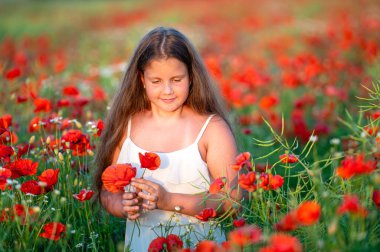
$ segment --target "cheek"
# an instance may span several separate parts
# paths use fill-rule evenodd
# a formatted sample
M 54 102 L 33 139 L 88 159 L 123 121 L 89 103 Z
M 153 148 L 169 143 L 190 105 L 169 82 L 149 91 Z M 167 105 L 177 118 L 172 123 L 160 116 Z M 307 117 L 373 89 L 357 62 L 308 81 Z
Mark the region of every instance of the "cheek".
M 161 88 L 150 85 L 146 85 L 145 92 L 148 97 L 149 98 L 157 96 L 160 94 L 160 89 Z

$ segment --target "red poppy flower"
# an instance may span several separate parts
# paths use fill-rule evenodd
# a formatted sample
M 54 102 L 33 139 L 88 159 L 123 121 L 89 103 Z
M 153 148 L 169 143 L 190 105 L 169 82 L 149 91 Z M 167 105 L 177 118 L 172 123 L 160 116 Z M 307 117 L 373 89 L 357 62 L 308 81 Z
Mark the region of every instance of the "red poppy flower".
M 144 155 L 141 153 L 139 153 L 139 157 L 141 165 L 141 168 L 145 168 L 151 170 L 155 170 L 158 168 L 159 168 L 161 161 L 159 156 L 155 153 L 150 152 L 146 152 Z
M 260 108 L 264 109 L 269 109 L 278 104 L 278 100 L 279 100 L 277 96 L 273 95 L 268 95 L 261 98 L 259 104 Z
M 216 217 L 217 213 L 216 213 L 215 209 L 211 208 L 207 208 L 203 209 L 198 215 L 195 215 L 196 218 L 202 221 L 207 221 L 210 219 L 208 218 L 212 218 Z
M 167 241 L 167 247 L 168 251 L 177 251 L 183 248 L 183 242 L 177 235 L 173 234 L 169 234 L 166 239 Z
M 240 227 L 234 230 L 229 233 L 229 241 L 233 244 L 243 247 L 250 244 L 257 243 L 261 240 L 262 236 L 262 234 L 261 230 L 257 227 L 253 225 L 248 225 L 250 226 L 246 226 Z
M 93 88 L 93 100 L 99 101 L 103 101 L 106 100 L 107 96 L 106 92 L 100 87 L 97 87 L 97 86 Z
M 148 252 L 157 252 L 164 251 L 164 245 L 166 245 L 166 238 L 164 237 L 158 237 L 151 241 L 151 242 L 148 248 Z
M 238 155 L 235 160 L 236 160 L 236 163 L 230 166 L 231 168 L 235 170 L 239 170 L 244 167 L 248 167 L 246 168 L 250 170 L 252 169 L 251 156 L 249 152 L 243 152 Z
M 289 164 L 298 162 L 298 157 L 296 155 L 292 154 L 284 154 L 279 157 L 282 162 L 282 163 Z
M 28 131 L 30 132 L 30 133 L 39 131 L 40 127 L 40 123 L 41 119 L 40 117 L 34 117 L 29 123 Z
M 155 252 L 166 251 L 170 252 L 179 251 L 183 248 L 183 242 L 178 236 L 173 234 L 169 234 L 166 238 L 164 237 L 158 237 L 151 241 L 150 246 L 149 244 L 148 251 L 151 252 Z
M 50 100 L 49 100 L 45 98 L 37 98 L 35 99 L 34 100 L 34 104 L 35 108 L 34 111 L 35 113 L 40 112 L 49 112 L 51 109 L 52 108 Z
M 44 225 L 43 230 L 43 232 L 39 234 L 39 236 L 45 238 L 56 241 L 59 240 L 66 230 L 66 229 L 65 225 L 59 222 L 52 222 Z
M 285 86 L 290 88 L 294 88 L 298 86 L 302 83 L 299 77 L 296 73 L 290 72 L 283 72 L 281 77 L 282 81 Z
M 37 178 L 42 182 L 46 183 L 46 185 L 45 189 L 48 191 L 50 191 L 55 184 L 56 184 L 58 180 L 58 176 L 60 171 L 60 169 L 52 170 L 54 169 L 48 169 L 44 171 L 43 171 L 41 175 Z
M 242 188 L 250 192 L 252 192 L 256 190 L 257 189 L 256 180 L 256 173 L 252 171 L 247 174 L 242 174 L 239 176 L 238 183 L 240 186 Z
M 14 208 L 14 211 L 17 216 L 21 216 L 25 214 L 24 206 L 20 204 L 15 204 L 13 208 Z
M 5 114 L 4 116 L 0 117 L 0 129 L 8 129 L 12 124 L 12 116 L 9 114 Z
M 376 111 L 372 113 L 371 116 L 372 119 L 375 120 L 380 117 L 380 111 Z
M 10 218 L 7 211 L 3 210 L 2 209 L 0 216 L 0 222 L 5 222 L 9 220 Z
M 97 122 L 96 126 L 97 132 L 96 131 L 95 136 L 100 137 L 102 132 L 104 128 L 104 124 L 103 120 L 99 119 Z
M 34 148 L 34 145 L 28 144 L 29 143 L 25 143 L 17 145 L 17 157 L 19 158 L 27 153 L 32 149 Z
M 338 215 L 339 214 L 350 213 L 363 217 L 365 217 L 369 214 L 368 213 L 367 209 L 361 206 L 360 203 L 359 198 L 355 195 L 345 195 L 342 203 L 337 210 Z
M 211 194 L 215 194 L 219 193 L 220 190 L 224 187 L 226 182 L 226 178 L 224 177 L 222 177 L 217 179 L 210 185 L 209 189 L 209 193 Z
M 273 190 L 277 190 L 276 189 L 281 187 L 284 183 L 284 178 L 282 176 L 278 175 L 273 175 L 275 176 L 270 176 L 269 188 Z M 271 173 L 270 175 L 272 175 Z
M 303 225 L 311 225 L 315 224 L 319 220 L 321 213 L 321 209 L 320 205 L 316 202 L 310 201 L 306 201 L 301 204 L 298 208 L 296 212 L 298 221 L 300 223 Z
M 219 247 L 217 243 L 213 241 L 209 240 L 202 240 L 197 244 L 195 249 L 194 252 L 215 252 L 219 250 Z
M 229 241 L 225 241 L 221 243 L 221 244 L 222 251 L 231 251 L 232 247 L 231 249 L 231 243 Z
M 295 211 L 291 211 L 282 218 L 279 222 L 275 224 L 275 229 L 278 231 L 290 231 L 294 230 L 299 227 L 297 226 L 299 225 L 297 215 Z
M 87 150 L 91 149 L 89 138 L 86 134 L 83 134 L 80 130 L 72 129 L 65 134 L 61 137 L 62 141 L 70 143 L 69 147 L 73 152 L 71 153 L 75 156 L 81 156 L 86 155 L 87 151 Z
M 7 163 L 10 162 L 10 157 L 13 155 L 14 151 L 12 147 L 5 145 L 0 144 L 0 160 L 2 160 Z
M 354 156 L 346 156 L 346 158 L 341 162 L 341 166 L 338 167 L 336 171 L 338 176 L 339 176 L 344 179 L 348 179 L 356 175 L 367 174 L 371 173 L 376 169 L 377 163 L 376 161 L 370 161 L 372 160 L 365 161 L 364 158 L 364 154 L 353 157 Z
M 69 86 L 64 87 L 62 91 L 63 95 L 70 96 L 76 96 L 80 94 L 80 93 L 77 87 L 71 85 L 67 85 Z
M 59 99 L 56 104 L 57 107 L 59 108 L 64 107 L 68 107 L 70 105 L 70 101 L 66 99 Z
M 127 163 L 125 164 L 117 164 L 109 166 L 103 171 L 102 176 L 102 181 L 105 188 L 107 190 L 113 193 L 119 192 L 121 191 L 123 192 L 126 185 L 130 184 L 132 178 L 136 176 L 136 168 L 131 166 L 131 164 Z
M 0 134 L 0 143 L 7 144 L 16 144 L 18 141 L 18 137 L 14 131 L 7 131 L 7 130 Z
M 251 156 L 249 152 L 242 152 L 244 153 L 240 153 L 236 158 L 236 163 L 240 165 L 245 165 L 243 164 L 250 166 L 248 167 L 252 167 L 250 162 Z
M 55 73 L 60 73 L 64 71 L 66 67 L 66 63 L 64 59 L 61 57 L 57 59 L 57 61 L 54 65 L 54 69 Z
M 66 129 L 70 129 L 68 128 L 72 127 L 73 124 L 71 120 L 67 118 L 65 118 L 61 121 L 60 130 L 62 131 Z
M 90 200 L 94 193 L 94 191 L 85 189 L 82 189 L 79 194 L 73 194 L 73 197 L 78 200 L 82 202 L 85 201 Z
M 21 72 L 20 68 L 16 67 L 15 67 L 11 69 L 6 72 L 5 77 L 8 81 L 10 81 L 15 79 L 19 77 L 20 75 L 21 77 Z
M 231 164 L 230 167 L 232 169 L 238 171 L 242 168 L 241 165 L 235 164 Z
M 23 193 L 27 194 L 40 195 L 42 193 L 42 189 L 38 182 L 34 180 L 29 180 L 31 181 L 27 181 L 21 184 L 21 188 L 20 189 Z
M 64 142 L 69 142 L 71 144 L 77 144 L 81 142 L 84 134 L 79 130 L 73 129 L 71 130 L 70 130 L 65 134 L 62 136 L 62 140 L 66 141 Z
M 246 222 L 244 218 L 241 218 L 233 220 L 233 226 L 236 227 L 240 227 L 244 226 Z
M 271 174 L 265 173 L 261 173 L 260 176 L 260 178 L 259 178 L 261 182 L 260 185 L 260 187 L 264 189 L 265 190 L 269 190 L 269 182 L 270 178 L 269 180 Z
M 374 189 L 372 198 L 377 208 L 380 210 L 380 190 L 375 190 Z M 0 185 L 1 187 L 1 183 Z
M 5 168 L 7 168 L 11 170 L 12 174 L 12 179 L 15 179 L 23 176 L 27 176 L 36 174 L 38 165 L 38 162 L 33 162 L 32 160 L 28 159 L 19 159 L 17 160 L 12 162 L 6 165 Z
M 12 173 L 11 174 L 11 170 L 4 168 L 0 168 L 0 190 L 5 190 L 6 188 L 7 182 L 6 180 L 10 178 Z
M 284 252 L 282 251 L 291 252 L 302 252 L 302 246 L 298 239 L 297 238 L 287 234 L 281 233 L 276 233 L 271 236 L 270 241 L 270 245 L 259 250 L 261 252 L 270 252 L 268 251 L 277 252 Z
M 85 97 L 76 97 L 74 101 L 73 100 L 73 105 L 78 107 L 82 107 L 86 105 L 90 102 L 90 99 Z

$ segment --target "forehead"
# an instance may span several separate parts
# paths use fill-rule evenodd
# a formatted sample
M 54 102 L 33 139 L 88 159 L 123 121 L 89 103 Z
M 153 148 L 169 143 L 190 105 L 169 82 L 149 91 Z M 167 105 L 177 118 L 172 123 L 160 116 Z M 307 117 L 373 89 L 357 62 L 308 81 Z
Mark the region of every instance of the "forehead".
M 181 61 L 175 58 L 171 57 L 170 58 L 156 59 L 151 60 L 147 65 L 144 70 L 144 74 L 149 76 L 150 75 L 154 76 L 155 75 L 174 75 L 187 74 L 187 68 L 185 64 Z

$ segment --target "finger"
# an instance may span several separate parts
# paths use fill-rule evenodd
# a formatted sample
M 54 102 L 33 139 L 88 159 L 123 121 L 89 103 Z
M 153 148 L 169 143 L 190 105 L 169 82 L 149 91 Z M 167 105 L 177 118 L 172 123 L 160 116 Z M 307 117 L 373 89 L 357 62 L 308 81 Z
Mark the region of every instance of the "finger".
M 137 188 L 138 188 L 151 194 L 154 194 L 156 191 L 157 190 L 153 187 L 147 184 L 143 183 L 139 183 L 133 182 L 132 184 Z M 141 193 L 140 191 L 139 195 Z
M 128 206 L 123 206 L 123 212 L 127 213 L 130 212 L 139 212 L 140 210 L 140 206 L 134 205 L 131 206 L 127 205 Z
M 140 215 L 140 213 L 136 213 L 132 214 L 133 213 L 129 214 L 128 214 L 127 218 L 130 220 L 136 220 Z
M 142 184 L 146 184 L 154 188 L 157 188 L 158 187 L 157 183 L 155 183 L 149 180 L 138 178 L 132 178 L 132 183 L 131 183 L 133 186 L 134 182 Z
M 130 206 L 139 205 L 137 204 L 141 203 L 141 198 L 140 200 L 136 198 L 135 199 L 129 200 L 122 200 L 122 205 L 125 206 Z
M 122 199 L 126 200 L 130 200 L 135 198 L 137 197 L 137 193 L 133 192 L 125 192 L 127 193 L 123 193 L 122 198 Z
M 141 193 L 138 193 L 138 196 L 148 201 L 155 202 L 159 201 L 158 200 L 158 198 L 156 194 L 154 193 L 150 194 L 150 193 L 139 192 Z
M 153 202 L 147 201 L 149 202 L 145 202 L 142 204 L 143 208 L 143 209 L 152 210 L 153 210 L 157 208 L 157 204 Z

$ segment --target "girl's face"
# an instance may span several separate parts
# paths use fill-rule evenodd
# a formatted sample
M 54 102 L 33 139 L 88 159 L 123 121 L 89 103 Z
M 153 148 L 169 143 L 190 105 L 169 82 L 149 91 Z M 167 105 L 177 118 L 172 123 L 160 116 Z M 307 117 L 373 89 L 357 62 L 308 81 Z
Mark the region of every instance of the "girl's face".
M 160 112 L 172 112 L 181 109 L 188 96 L 190 83 L 189 82 L 189 76 L 187 68 L 185 64 L 175 58 L 166 58 L 168 59 L 151 60 L 149 64 L 146 67 L 141 78 L 144 85 L 146 93 L 151 103 L 151 109 Z

